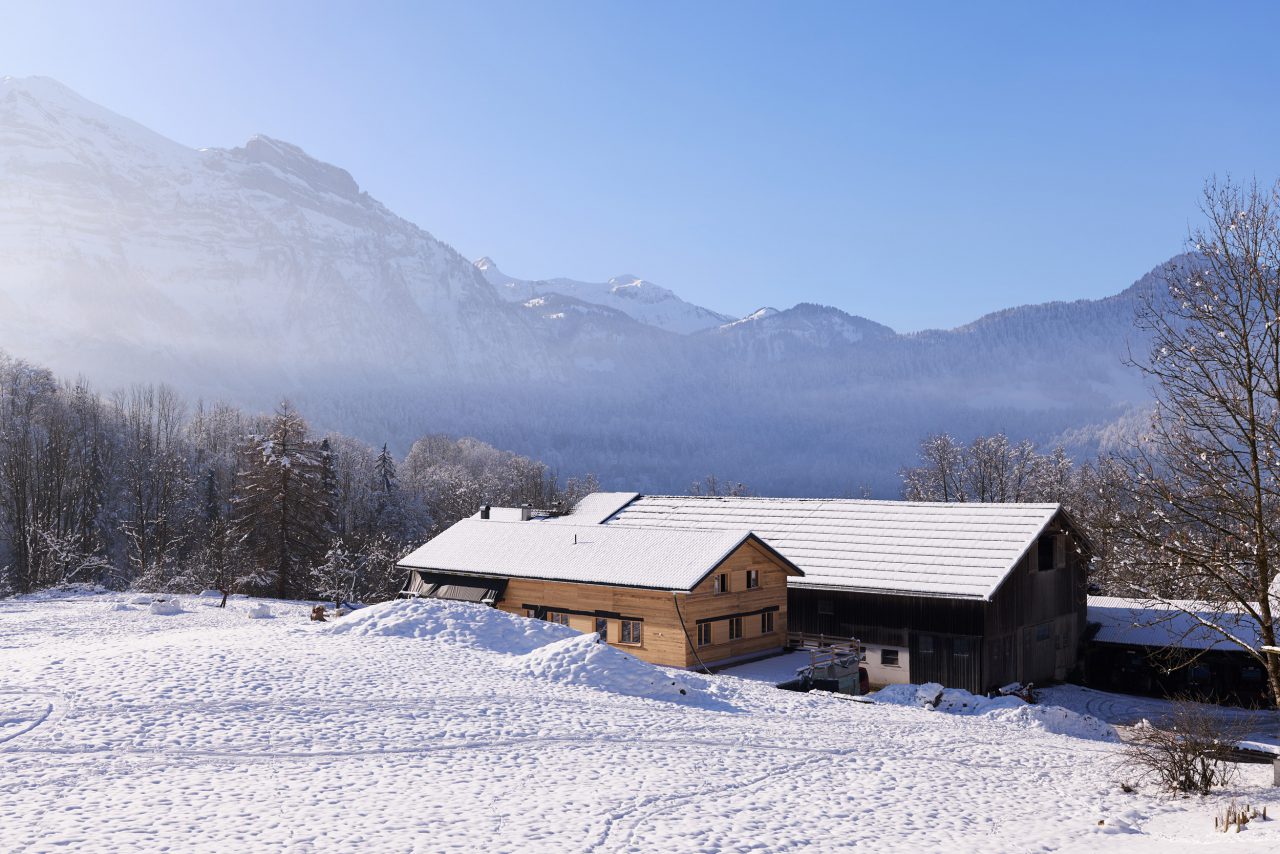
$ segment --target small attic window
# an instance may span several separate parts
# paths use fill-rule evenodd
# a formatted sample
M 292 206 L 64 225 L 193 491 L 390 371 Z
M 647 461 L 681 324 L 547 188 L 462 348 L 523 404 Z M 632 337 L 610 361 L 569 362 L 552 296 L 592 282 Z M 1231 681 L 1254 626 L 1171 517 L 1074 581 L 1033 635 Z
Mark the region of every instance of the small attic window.
M 1037 569 L 1042 572 L 1065 567 L 1065 536 L 1061 534 L 1046 534 L 1041 536 L 1037 542 Z

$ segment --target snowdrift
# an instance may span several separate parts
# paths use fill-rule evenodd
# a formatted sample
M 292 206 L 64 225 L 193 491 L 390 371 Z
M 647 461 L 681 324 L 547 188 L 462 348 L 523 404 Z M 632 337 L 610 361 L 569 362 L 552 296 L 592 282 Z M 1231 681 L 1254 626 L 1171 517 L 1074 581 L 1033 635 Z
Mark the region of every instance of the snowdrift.
M 595 634 L 579 634 L 575 632 L 575 636 L 556 641 L 524 655 L 520 668 L 529 675 L 557 683 L 579 685 L 619 694 L 681 702 L 700 700 L 706 685 L 704 680 L 685 677 L 674 677 L 667 671 L 599 641 Z
M 268 619 L 274 616 L 269 606 L 265 603 L 259 603 L 250 607 L 246 613 L 248 618 L 253 619 Z
M 506 613 L 484 605 L 425 599 L 403 599 L 373 605 L 321 626 L 321 630 L 336 634 L 415 638 L 521 656 L 557 640 L 580 637 L 578 632 L 565 626 Z
M 876 703 L 924 708 L 952 714 L 979 717 L 1010 725 L 1091 740 L 1115 742 L 1119 740 L 1115 728 L 1092 716 L 1078 713 L 1058 706 L 1029 704 L 1015 696 L 988 698 L 959 689 L 945 689 L 938 683 L 927 683 L 922 685 L 890 685 L 869 696 Z

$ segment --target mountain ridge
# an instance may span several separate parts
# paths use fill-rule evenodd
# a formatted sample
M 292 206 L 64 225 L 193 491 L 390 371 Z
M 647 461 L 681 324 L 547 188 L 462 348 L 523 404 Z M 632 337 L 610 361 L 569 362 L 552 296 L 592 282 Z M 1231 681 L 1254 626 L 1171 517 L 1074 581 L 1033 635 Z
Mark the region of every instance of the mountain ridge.
M 999 430 L 1044 441 L 1068 435 L 1078 451 L 1147 396 L 1119 358 L 1132 333 L 1132 293 L 1156 273 L 1105 299 L 1036 304 L 989 313 L 955 329 L 902 334 L 868 319 L 813 302 L 736 318 L 687 302 L 668 289 L 629 274 L 601 283 L 511 278 L 488 257 L 473 261 L 370 196 L 345 169 L 310 157 L 301 146 L 259 135 L 236 148 L 187 149 L 44 78 L 24 84 L 6 77 L 0 86 L 0 343 L 14 354 L 108 387 L 162 380 L 194 395 L 267 408 L 288 394 L 323 426 L 403 448 L 415 436 L 438 430 L 467 434 L 546 459 L 567 472 L 598 471 L 606 485 L 669 492 L 712 470 L 772 492 L 839 495 L 867 485 L 888 494 L 922 435 L 944 429 L 962 435 Z

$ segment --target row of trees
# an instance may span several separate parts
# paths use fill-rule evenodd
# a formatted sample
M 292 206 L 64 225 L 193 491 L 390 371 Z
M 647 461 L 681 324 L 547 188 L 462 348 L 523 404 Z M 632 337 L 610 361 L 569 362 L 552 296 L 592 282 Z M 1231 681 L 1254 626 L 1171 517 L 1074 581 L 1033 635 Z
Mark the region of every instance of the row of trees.
M 472 440 L 433 435 L 418 440 L 403 460 L 343 435 L 314 435 L 301 415 L 286 403 L 270 416 L 249 415 L 229 405 L 190 406 L 168 387 L 140 386 L 103 398 L 83 383 L 62 384 L 46 370 L 0 353 L 0 596 L 74 582 L 174 591 L 214 589 L 296 597 L 373 600 L 394 595 L 402 582 L 393 565 L 407 551 L 485 502 L 566 507 L 595 485 L 592 479 L 561 484 L 544 464 Z
M 1149 353 L 1132 361 L 1148 377 L 1155 399 L 1150 421 L 1131 446 L 1086 465 L 1075 465 L 1059 450 L 1044 456 L 1028 443 L 1012 445 L 1002 436 L 979 438 L 966 447 L 945 436 L 930 437 L 921 448 L 921 465 L 902 471 L 905 498 L 956 501 L 1061 501 L 1089 534 L 1095 545 L 1094 581 L 1111 592 L 1162 603 L 1252 657 L 1267 671 L 1273 697 L 1280 697 L 1280 652 L 1276 652 L 1280 613 L 1280 183 L 1269 187 L 1207 183 L 1202 203 L 1205 225 L 1191 234 L 1187 254 L 1164 269 L 1164 287 L 1147 294 L 1136 321 L 1153 342 Z M 1257 634 L 1241 631 L 1241 616 L 1258 626 Z

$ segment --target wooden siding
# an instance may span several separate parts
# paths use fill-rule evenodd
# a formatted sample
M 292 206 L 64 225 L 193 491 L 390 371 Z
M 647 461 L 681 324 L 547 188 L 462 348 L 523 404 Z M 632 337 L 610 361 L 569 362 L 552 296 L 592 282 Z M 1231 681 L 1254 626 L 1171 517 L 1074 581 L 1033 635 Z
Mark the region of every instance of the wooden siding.
M 680 598 L 680 607 L 691 638 L 697 643 L 697 623 L 711 624 L 711 646 L 697 648 L 699 658 L 707 664 L 778 650 L 785 646 L 788 620 L 787 566 L 755 543 L 748 541 L 723 562 L 714 574 L 727 573 L 729 582 L 728 592 L 714 593 L 714 577 L 708 577 L 689 594 Z M 742 616 L 743 636 L 730 641 L 728 618 L 735 615 Z M 773 613 L 773 632 L 761 633 L 761 613 L 767 610 Z M 745 586 L 748 569 L 759 572 L 760 587 L 750 590 Z M 686 666 L 696 666 L 697 662 L 691 651 Z
M 910 679 L 916 683 L 931 681 L 980 693 L 1014 681 L 1042 683 L 1066 678 L 1079 665 L 1087 611 L 1087 546 L 1059 516 L 1046 528 L 1046 536 L 1066 536 L 1065 566 L 1039 571 L 1039 543 L 1034 544 L 989 602 L 955 598 L 793 588 L 789 592 L 790 622 L 793 631 L 844 638 L 855 637 L 865 644 L 908 648 Z
M 1047 569 L 1041 569 L 1039 542 L 1035 544 L 997 591 L 986 610 L 983 684 L 990 688 L 1016 681 L 1040 683 L 1065 679 L 1079 665 L 1087 613 L 1087 584 L 1088 546 L 1058 517 L 1046 531 L 1044 537 L 1065 536 L 1064 562 Z
M 699 665 L 690 644 L 697 644 L 699 622 L 711 624 L 712 643 L 697 649 L 703 663 L 710 665 L 726 660 L 783 648 L 787 629 L 787 565 L 749 540 L 723 561 L 714 574 L 725 573 L 730 581 L 727 593 L 714 593 L 714 576 L 710 576 L 689 593 L 511 578 L 497 608 L 520 615 L 532 608 L 540 619 L 548 612 L 568 613 L 570 627 L 586 632 L 595 630 L 595 618 L 608 619 L 608 642 L 647 661 L 665 666 L 692 667 Z M 642 644 L 637 645 L 620 643 L 621 623 L 625 619 L 643 620 Z M 729 640 L 729 618 L 740 615 L 744 634 L 739 639 Z M 761 613 L 773 613 L 773 632 L 761 633 Z M 750 590 L 745 586 L 748 569 L 759 572 L 760 586 Z
M 856 637 L 864 642 L 906 647 L 906 632 L 919 629 L 959 635 L 978 635 L 982 634 L 984 602 L 976 600 L 847 591 L 827 591 L 793 587 L 789 596 L 792 630 L 801 632 L 847 638 Z

